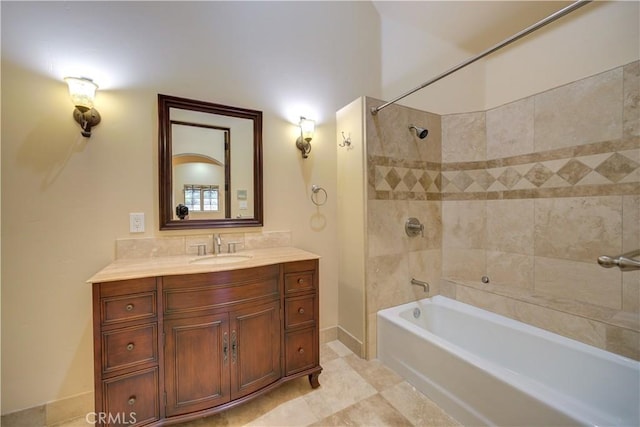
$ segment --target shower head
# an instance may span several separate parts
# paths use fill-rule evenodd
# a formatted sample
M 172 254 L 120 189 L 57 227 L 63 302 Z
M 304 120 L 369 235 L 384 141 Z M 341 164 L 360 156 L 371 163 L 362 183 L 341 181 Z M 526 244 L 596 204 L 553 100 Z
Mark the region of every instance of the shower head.
M 413 126 L 415 125 L 411 125 L 410 124 L 409 129 L 414 129 L 416 133 L 416 137 L 417 135 L 420 139 L 424 139 L 428 134 L 428 130 L 424 128 Z

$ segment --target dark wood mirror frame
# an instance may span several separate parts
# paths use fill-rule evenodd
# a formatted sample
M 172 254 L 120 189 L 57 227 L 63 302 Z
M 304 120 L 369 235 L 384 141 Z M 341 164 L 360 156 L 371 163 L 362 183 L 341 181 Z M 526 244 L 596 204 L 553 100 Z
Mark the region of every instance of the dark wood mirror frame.
M 262 159 L 262 112 L 260 111 L 228 106 L 166 95 L 158 94 L 159 136 L 159 151 L 158 155 L 159 165 L 159 230 L 195 229 L 242 227 L 254 227 L 263 226 L 263 197 L 262 180 L 263 176 Z M 252 218 L 200 219 L 179 220 L 173 219 L 172 193 L 173 189 L 172 142 L 170 112 L 171 108 L 187 110 L 253 120 L 253 172 L 254 210 Z M 233 156 L 233 148 L 231 150 Z

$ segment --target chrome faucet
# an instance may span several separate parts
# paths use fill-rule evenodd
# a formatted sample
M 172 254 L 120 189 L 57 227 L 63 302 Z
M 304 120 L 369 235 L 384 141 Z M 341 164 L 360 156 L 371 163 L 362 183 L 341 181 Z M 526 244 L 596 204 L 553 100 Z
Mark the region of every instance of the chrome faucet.
M 215 235 L 215 233 L 213 237 L 214 241 L 214 253 L 220 254 L 221 252 L 221 246 L 222 244 L 220 235 Z

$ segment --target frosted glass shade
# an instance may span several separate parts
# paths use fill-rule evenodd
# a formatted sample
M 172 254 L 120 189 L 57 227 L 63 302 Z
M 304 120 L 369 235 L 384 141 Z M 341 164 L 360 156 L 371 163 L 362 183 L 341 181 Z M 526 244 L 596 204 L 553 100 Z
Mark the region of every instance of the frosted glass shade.
M 303 117 L 301 117 L 300 122 L 300 126 L 302 134 L 302 138 L 307 141 L 309 141 L 313 139 L 315 128 L 315 122 L 312 120 L 307 119 Z
M 79 109 L 83 111 L 89 110 L 93 108 L 93 102 L 95 98 L 95 93 L 98 87 L 91 79 L 83 78 L 67 77 L 63 80 L 67 82 L 69 89 L 70 96 L 74 105 Z

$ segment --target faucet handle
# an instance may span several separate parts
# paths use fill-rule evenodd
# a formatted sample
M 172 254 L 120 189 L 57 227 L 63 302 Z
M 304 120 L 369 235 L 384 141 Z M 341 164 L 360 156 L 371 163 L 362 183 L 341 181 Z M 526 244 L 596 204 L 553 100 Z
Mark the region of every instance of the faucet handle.
M 194 244 L 189 247 L 197 247 L 197 252 L 198 256 L 201 256 L 206 255 L 206 244 L 202 243 L 200 244 Z

